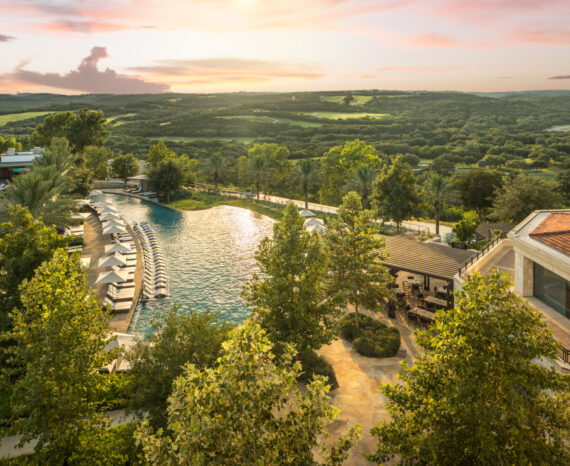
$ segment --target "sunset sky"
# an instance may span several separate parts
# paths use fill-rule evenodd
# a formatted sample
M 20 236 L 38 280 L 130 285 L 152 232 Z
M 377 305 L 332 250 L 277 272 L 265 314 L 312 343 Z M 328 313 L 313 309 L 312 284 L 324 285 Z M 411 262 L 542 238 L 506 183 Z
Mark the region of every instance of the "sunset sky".
M 0 92 L 113 93 L 277 91 L 373 89 L 492 91 L 543 89 L 570 89 L 570 0 L 167 0 L 0 0 Z

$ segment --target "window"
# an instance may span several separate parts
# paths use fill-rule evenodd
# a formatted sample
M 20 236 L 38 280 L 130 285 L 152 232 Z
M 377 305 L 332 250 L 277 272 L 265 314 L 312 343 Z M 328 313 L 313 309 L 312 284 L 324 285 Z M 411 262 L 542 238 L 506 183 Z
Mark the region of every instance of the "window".
M 570 283 L 554 273 L 538 264 L 534 262 L 534 267 L 533 294 L 538 298 L 561 314 L 570 317 L 570 309 L 568 308 L 570 289 Z

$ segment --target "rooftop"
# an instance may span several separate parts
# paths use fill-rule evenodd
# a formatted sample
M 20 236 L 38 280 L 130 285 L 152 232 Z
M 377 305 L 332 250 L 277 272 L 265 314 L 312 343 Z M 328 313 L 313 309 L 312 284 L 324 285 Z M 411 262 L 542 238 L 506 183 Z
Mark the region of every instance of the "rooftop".
M 552 212 L 528 235 L 533 239 L 542 243 L 551 248 L 570 256 L 570 211 L 568 212 Z
M 431 243 L 419 242 L 414 239 L 399 236 L 393 237 L 386 236 L 385 239 L 386 249 L 389 254 L 389 258 L 383 262 L 386 266 L 401 270 L 406 270 L 411 272 L 451 281 L 460 267 L 476 253 L 475 251 L 457 249 L 437 243 Z

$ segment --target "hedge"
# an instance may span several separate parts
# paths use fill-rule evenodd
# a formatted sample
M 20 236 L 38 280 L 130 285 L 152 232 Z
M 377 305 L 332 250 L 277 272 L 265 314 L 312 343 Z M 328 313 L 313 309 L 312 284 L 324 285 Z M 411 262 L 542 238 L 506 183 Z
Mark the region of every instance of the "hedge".
M 366 315 L 359 314 L 359 327 L 357 328 L 355 324 L 355 317 L 354 313 L 348 313 L 341 319 L 340 328 L 340 336 L 346 340 L 352 342 L 354 349 L 360 354 L 369 357 L 394 357 L 400 348 L 400 333 L 398 329 L 393 327 L 389 327 L 381 322 Z

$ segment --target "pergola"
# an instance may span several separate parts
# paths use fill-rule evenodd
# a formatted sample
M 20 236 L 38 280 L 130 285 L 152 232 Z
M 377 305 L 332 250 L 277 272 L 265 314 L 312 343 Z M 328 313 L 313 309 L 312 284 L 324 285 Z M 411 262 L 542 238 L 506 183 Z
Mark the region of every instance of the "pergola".
M 477 252 L 467 250 L 457 249 L 436 243 L 419 242 L 409 238 L 399 236 L 395 237 L 385 236 L 386 249 L 390 257 L 382 263 L 393 273 L 404 271 L 424 276 L 424 290 L 430 290 L 430 278 L 435 278 L 448 282 L 447 292 L 453 291 L 453 278 L 463 264 Z

